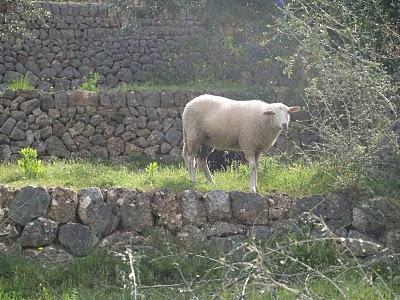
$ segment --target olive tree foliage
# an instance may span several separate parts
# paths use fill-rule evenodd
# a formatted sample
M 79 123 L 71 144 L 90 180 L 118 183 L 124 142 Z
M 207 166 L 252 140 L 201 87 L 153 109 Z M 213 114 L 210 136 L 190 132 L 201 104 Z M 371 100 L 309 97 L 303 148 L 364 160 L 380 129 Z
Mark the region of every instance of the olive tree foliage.
M 31 36 L 28 28 L 30 22 L 35 21 L 39 21 L 50 14 L 48 11 L 42 9 L 36 5 L 33 1 L 29 0 L 0 0 L 0 41 L 8 39 L 20 40 L 24 38 L 28 38 Z
M 399 18 L 396 12 L 400 11 L 400 3 L 396 1 L 364 0 L 356 1 L 340 0 L 336 1 L 322 0 L 294 0 L 287 3 L 280 16 L 275 22 L 274 37 L 284 47 L 289 44 L 296 46 L 286 49 L 286 56 L 280 58 L 286 65 L 286 71 L 289 76 L 294 69 L 301 69 L 303 73 L 304 97 L 306 108 L 310 112 L 311 127 L 316 130 L 321 140 L 310 149 L 331 166 L 335 166 L 336 175 L 347 185 L 352 184 L 357 185 L 361 179 L 377 176 L 384 178 L 400 179 L 400 158 L 399 153 L 400 137 L 395 135 L 390 129 L 392 123 L 399 118 L 399 85 L 400 57 Z

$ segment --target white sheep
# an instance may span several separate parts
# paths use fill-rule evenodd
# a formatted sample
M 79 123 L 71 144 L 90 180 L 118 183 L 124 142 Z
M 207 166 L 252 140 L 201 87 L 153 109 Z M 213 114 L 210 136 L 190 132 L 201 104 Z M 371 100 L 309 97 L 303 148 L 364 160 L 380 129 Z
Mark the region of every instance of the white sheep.
M 190 101 L 186 106 L 182 114 L 183 132 L 183 150 L 182 154 L 189 172 L 191 182 L 195 182 L 195 176 L 196 158 L 205 175 L 208 182 L 214 183 L 207 164 L 207 157 L 215 148 L 219 150 L 242 150 L 249 163 L 250 171 L 249 187 L 251 192 L 256 192 L 257 180 L 257 171 L 260 154 L 270 148 L 274 143 L 283 129 L 287 129 L 290 117 L 289 113 L 299 111 L 299 106 L 289 107 L 281 103 L 268 104 L 259 100 L 239 101 L 212 95 L 202 95 Z

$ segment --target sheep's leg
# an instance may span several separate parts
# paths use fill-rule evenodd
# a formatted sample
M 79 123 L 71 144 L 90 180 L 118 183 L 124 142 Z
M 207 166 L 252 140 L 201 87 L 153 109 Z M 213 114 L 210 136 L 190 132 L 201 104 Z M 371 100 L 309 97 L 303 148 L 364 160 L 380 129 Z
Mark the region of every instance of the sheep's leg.
M 258 155 L 254 152 L 245 152 L 246 159 L 248 160 L 249 164 L 250 171 L 249 178 L 249 184 L 250 192 L 256 193 L 257 175 L 257 159 Z
M 195 155 L 193 154 L 189 154 L 187 160 L 187 165 L 189 173 L 190 181 L 194 183 L 196 182 L 195 175 L 196 170 L 195 167 Z
M 208 183 L 214 184 L 214 182 L 207 163 L 207 158 L 209 154 L 213 151 L 213 149 L 207 148 L 202 148 L 202 149 L 199 155 L 199 165 L 202 169 L 204 173 L 206 179 Z

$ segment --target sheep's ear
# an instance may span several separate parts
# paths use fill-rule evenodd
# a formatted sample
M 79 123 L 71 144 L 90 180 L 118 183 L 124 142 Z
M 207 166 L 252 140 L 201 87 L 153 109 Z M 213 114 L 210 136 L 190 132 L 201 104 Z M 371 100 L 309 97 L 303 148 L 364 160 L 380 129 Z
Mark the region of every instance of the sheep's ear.
M 300 108 L 299 106 L 292 106 L 294 107 L 289 107 L 288 110 L 290 112 L 297 112 L 301 109 Z
M 275 112 L 271 110 L 268 110 L 264 112 L 263 115 L 271 116 L 275 115 Z

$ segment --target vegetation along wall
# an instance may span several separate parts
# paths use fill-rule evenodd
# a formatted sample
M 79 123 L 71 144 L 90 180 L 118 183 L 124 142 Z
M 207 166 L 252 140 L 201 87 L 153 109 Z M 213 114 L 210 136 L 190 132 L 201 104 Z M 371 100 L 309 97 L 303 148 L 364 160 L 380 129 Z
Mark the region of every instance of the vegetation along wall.
M 0 84 L 16 79 L 26 74 L 33 85 L 43 90 L 47 90 L 52 87 L 66 90 L 77 85 L 83 77 L 93 72 L 100 73 L 103 83 L 108 86 L 114 86 L 121 82 L 143 81 L 153 77 L 155 72 L 172 71 L 177 67 L 181 67 L 186 63 L 181 60 L 174 66 L 170 61 L 169 53 L 181 53 L 186 50 L 185 42 L 198 36 L 204 31 L 199 22 L 186 11 L 171 19 L 143 19 L 133 32 L 124 33 L 121 28 L 121 21 L 106 4 L 89 4 L 38 2 L 37 5 L 50 12 L 49 16 L 44 17 L 44 23 L 40 21 L 34 22 L 30 25 L 31 38 L 18 42 L 14 40 L 8 40 L 0 45 Z M 196 53 L 197 59 L 201 59 L 202 54 Z

